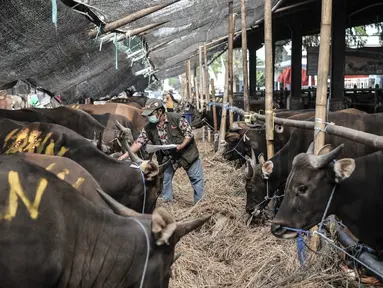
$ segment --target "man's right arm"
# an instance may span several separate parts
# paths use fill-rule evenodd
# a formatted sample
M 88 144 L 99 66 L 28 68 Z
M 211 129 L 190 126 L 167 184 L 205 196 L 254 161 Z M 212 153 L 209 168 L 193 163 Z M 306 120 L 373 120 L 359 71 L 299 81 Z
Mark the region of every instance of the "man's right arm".
M 131 147 L 131 151 L 134 153 L 136 153 L 140 150 L 142 146 L 148 142 L 149 140 L 146 133 L 145 129 L 142 129 L 142 130 L 139 136 L 136 141 L 135 141 Z M 129 155 L 127 152 L 121 156 L 118 160 L 123 160 L 129 156 Z
M 143 145 L 140 143 L 136 142 L 135 141 L 131 147 L 131 151 L 134 153 L 137 153 L 141 148 Z M 126 153 L 122 155 L 122 156 L 117 159 L 119 160 L 123 160 L 128 157 L 129 157 L 129 153 L 127 151 Z

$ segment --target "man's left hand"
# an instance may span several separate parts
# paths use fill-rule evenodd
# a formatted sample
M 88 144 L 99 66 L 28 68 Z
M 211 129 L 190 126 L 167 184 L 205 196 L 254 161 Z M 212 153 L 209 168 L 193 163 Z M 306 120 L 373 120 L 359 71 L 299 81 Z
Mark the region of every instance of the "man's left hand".
M 182 145 L 177 145 L 176 150 L 178 152 L 183 149 Z

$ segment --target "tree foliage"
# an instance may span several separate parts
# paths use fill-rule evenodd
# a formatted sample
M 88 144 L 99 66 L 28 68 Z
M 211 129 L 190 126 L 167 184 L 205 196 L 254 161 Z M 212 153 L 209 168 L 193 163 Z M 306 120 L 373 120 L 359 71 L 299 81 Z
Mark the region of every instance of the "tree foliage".
M 367 36 L 379 36 L 379 41 L 381 46 L 383 46 L 383 22 L 369 25 L 359 26 L 354 27 L 346 29 L 346 47 L 355 47 L 359 48 L 364 47 L 367 42 Z M 315 35 L 303 36 L 303 45 L 305 48 L 310 47 L 317 47 L 320 43 L 319 34 Z M 368 27 L 374 27 L 378 32 L 373 35 L 368 35 L 367 30 Z

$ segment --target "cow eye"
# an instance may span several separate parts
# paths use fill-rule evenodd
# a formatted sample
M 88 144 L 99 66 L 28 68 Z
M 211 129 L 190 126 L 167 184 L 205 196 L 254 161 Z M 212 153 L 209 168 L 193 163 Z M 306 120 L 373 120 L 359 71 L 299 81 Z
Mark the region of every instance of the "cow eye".
M 298 190 L 298 193 L 299 195 L 304 194 L 307 192 L 307 187 L 304 185 L 300 185 L 297 190 Z

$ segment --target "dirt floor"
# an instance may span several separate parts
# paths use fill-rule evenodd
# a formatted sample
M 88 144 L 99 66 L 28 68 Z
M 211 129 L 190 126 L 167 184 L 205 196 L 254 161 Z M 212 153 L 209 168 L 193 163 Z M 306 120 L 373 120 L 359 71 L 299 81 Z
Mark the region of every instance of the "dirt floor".
M 322 256 L 317 256 L 305 249 L 309 258 L 306 262 L 306 268 L 300 268 L 297 253 L 296 242 L 292 240 L 279 240 L 270 233 L 270 226 L 268 222 L 247 227 L 245 223 L 247 218 L 245 214 L 245 196 L 243 170 L 234 168 L 232 164 L 215 158 L 210 144 L 203 142 L 198 142 L 204 169 L 205 179 L 205 199 L 195 206 L 192 205 L 193 197 L 193 192 L 186 173 L 180 168 L 176 173 L 173 185 L 175 203 L 158 203 L 163 206 L 179 221 L 195 218 L 199 216 L 214 213 L 212 219 L 199 230 L 188 235 L 178 243 L 176 251 L 183 254 L 173 266 L 173 276 L 170 284 L 171 288 L 233 287 L 237 288 L 270 287 L 358 287 L 359 283 L 346 274 L 344 266 L 341 261 L 339 254 L 327 247 L 321 251 Z

